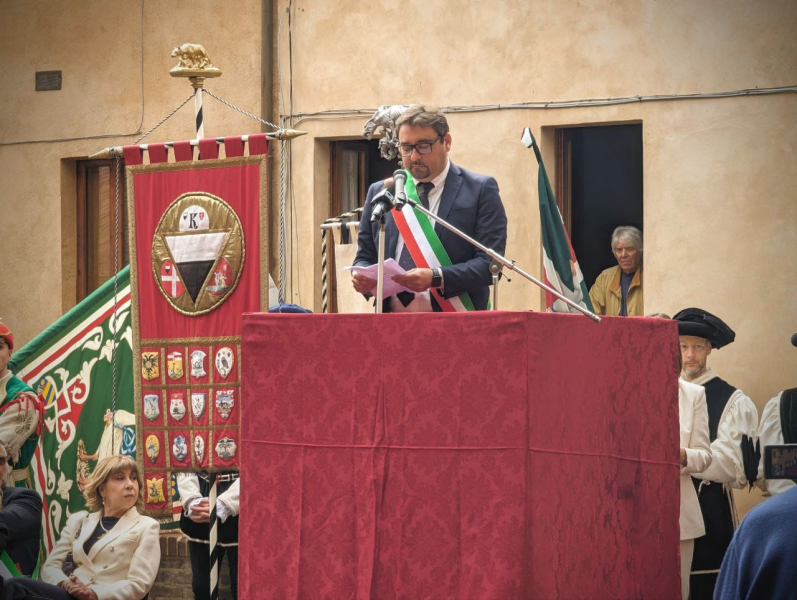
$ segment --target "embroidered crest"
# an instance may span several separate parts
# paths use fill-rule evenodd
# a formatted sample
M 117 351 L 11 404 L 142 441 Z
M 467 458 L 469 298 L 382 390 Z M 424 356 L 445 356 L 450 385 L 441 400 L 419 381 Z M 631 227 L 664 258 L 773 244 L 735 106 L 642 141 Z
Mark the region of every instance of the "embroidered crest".
M 216 354 L 215 361 L 216 369 L 222 378 L 226 379 L 232 370 L 234 363 L 234 354 L 231 348 L 227 347 L 221 347 Z
M 194 440 L 194 451 L 197 463 L 202 463 L 204 458 L 205 444 L 203 437 L 199 435 L 197 435 Z
M 237 446 L 232 438 L 226 437 L 218 441 L 215 448 L 216 453 L 221 460 L 229 460 L 235 456 L 237 450 Z
M 207 355 L 206 353 L 200 350 L 196 350 L 191 353 L 190 359 L 191 365 L 191 376 L 195 378 L 201 378 L 206 376 L 207 374 L 205 370 L 205 359 Z
M 146 503 L 161 503 L 166 501 L 163 491 L 163 483 L 164 479 L 162 478 L 149 478 L 146 480 L 147 494 Z
M 174 351 L 167 354 L 167 364 L 168 374 L 171 379 L 181 379 L 184 373 L 183 366 L 183 356 L 182 352 Z
M 216 407 L 222 419 L 228 419 L 234 406 L 234 389 L 226 389 L 224 390 L 216 390 Z
M 166 260 L 161 266 L 161 279 L 162 287 L 165 293 L 172 298 L 177 298 L 184 293 L 184 286 L 174 265 L 171 260 Z
M 45 376 L 38 381 L 36 385 L 36 393 L 44 403 L 45 410 L 51 407 L 55 403 L 57 396 L 57 388 L 54 379 L 50 376 Z
M 180 313 L 188 315 L 197 315 L 209 312 L 217 307 L 227 299 L 237 285 L 244 264 L 245 250 L 243 231 L 240 220 L 232 207 L 219 197 L 203 192 L 189 192 L 178 197 L 164 212 L 156 229 L 152 244 L 152 269 L 157 285 L 167 302 Z
M 157 436 L 153 435 L 149 435 L 146 440 L 145 445 L 147 454 L 151 461 L 155 463 L 160 453 L 160 442 Z
M 211 284 L 206 288 L 209 293 L 218 296 L 222 296 L 229 290 L 233 278 L 232 269 L 228 261 L 223 256 L 219 260 L 213 273 L 213 278 Z
M 206 392 L 197 392 L 191 394 L 191 406 L 193 417 L 197 420 L 201 417 L 204 412 L 206 405 L 206 400 L 207 396 Z
M 181 462 L 185 460 L 188 454 L 188 450 L 185 437 L 179 435 L 174 438 L 174 441 L 172 447 L 172 453 L 175 459 Z
M 172 418 L 179 421 L 186 415 L 186 408 L 184 398 L 182 392 L 172 393 L 170 400 L 170 406 L 169 408 Z
M 154 421 L 160 414 L 160 397 L 156 394 L 146 394 L 144 397 L 144 411 L 145 417 L 151 421 Z
M 159 378 L 160 374 L 159 369 L 159 352 L 155 351 L 145 351 L 141 353 L 142 377 L 146 380 L 150 381 Z

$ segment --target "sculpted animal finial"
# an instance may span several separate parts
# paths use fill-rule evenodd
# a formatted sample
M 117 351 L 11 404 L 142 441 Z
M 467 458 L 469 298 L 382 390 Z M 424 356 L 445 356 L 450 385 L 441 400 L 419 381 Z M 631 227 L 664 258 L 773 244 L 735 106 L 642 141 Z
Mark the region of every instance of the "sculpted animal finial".
M 379 142 L 380 153 L 382 157 L 388 160 L 392 160 L 396 158 L 397 154 L 398 137 L 395 129 L 395 120 L 409 107 L 406 105 L 384 105 L 379 107 L 372 117 L 366 123 L 363 130 L 363 136 L 368 140 L 372 139 L 374 133 L 378 126 L 382 137 Z
M 185 43 L 178 47 L 174 47 L 171 57 L 177 57 L 179 61 L 176 68 L 193 69 L 201 69 L 212 68 L 212 64 L 203 46 L 198 44 Z

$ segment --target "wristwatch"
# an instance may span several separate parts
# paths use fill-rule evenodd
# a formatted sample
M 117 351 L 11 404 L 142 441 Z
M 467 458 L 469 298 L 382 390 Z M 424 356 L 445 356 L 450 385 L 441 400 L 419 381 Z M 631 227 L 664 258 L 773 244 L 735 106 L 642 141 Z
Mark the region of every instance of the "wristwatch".
M 442 287 L 443 283 L 443 278 L 441 269 L 437 267 L 431 269 L 432 271 L 432 279 L 430 287 L 434 288 L 438 288 Z

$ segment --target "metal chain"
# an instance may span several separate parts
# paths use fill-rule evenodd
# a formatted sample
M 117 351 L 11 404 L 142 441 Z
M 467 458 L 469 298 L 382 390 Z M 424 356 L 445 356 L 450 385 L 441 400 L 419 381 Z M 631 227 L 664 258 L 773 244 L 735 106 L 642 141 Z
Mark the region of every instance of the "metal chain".
M 277 131 L 281 128 L 236 106 L 222 99 L 207 89 L 205 87 L 204 92 L 218 101 L 237 111 L 242 114 L 271 127 Z
M 118 289 L 119 255 L 120 211 L 121 198 L 120 189 L 120 175 L 121 157 L 118 155 L 114 155 L 115 173 L 115 216 L 114 227 L 115 231 L 114 236 L 114 309 L 112 322 L 113 326 L 112 334 L 113 339 L 111 363 L 112 361 L 112 396 L 111 400 L 112 422 L 111 447 L 115 449 L 116 418 L 117 380 L 117 344 L 119 324 L 118 315 Z
M 195 94 L 193 93 L 185 100 L 173 110 L 163 119 L 156 125 L 137 140 L 134 142 L 134 146 L 138 144 L 147 137 L 178 111 L 187 103 L 194 98 Z
M 286 153 L 286 142 L 281 140 L 280 153 L 280 187 L 279 230 L 280 234 L 278 242 L 278 276 L 279 280 L 278 291 L 278 301 L 281 303 L 285 301 L 286 292 L 285 263 L 285 241 L 286 237 L 285 212 L 286 192 L 285 185 Z M 276 125 L 242 109 L 223 99 L 207 89 L 204 89 L 204 93 L 232 109 L 250 118 L 279 131 L 281 128 Z

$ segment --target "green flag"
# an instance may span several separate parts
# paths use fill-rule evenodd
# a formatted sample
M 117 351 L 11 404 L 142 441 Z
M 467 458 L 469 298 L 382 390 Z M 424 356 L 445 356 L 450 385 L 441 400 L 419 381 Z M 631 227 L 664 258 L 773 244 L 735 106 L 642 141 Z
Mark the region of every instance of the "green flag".
M 540 151 L 529 128 L 525 127 L 521 141 L 528 147 L 533 149 L 539 165 L 538 172 L 538 190 L 543 252 L 544 282 L 570 300 L 590 311 L 594 311 L 579 265 L 563 223 L 562 217 L 554 197 Z M 546 307 L 553 312 L 578 312 L 561 300 L 546 291 Z
M 61 529 L 70 515 L 85 508 L 82 489 L 97 460 L 112 453 L 135 453 L 135 421 L 133 399 L 129 266 L 118 274 L 115 294 L 114 278 L 106 283 L 13 355 L 9 368 L 37 392 L 45 404 L 43 433 L 30 465 L 32 484 L 44 500 L 43 531 L 45 549 L 49 551 L 60 536 Z M 116 397 L 115 412 L 112 412 L 114 365 L 114 333 L 118 329 L 115 359 Z

